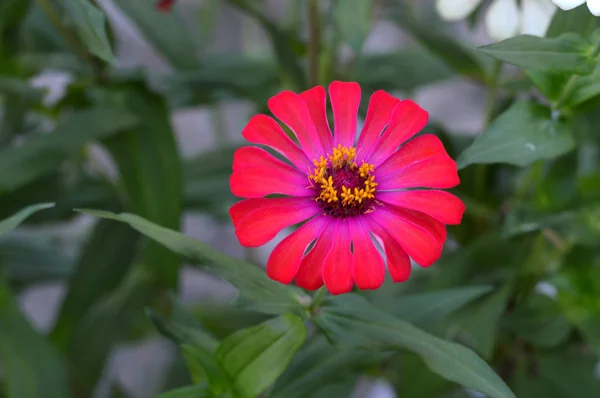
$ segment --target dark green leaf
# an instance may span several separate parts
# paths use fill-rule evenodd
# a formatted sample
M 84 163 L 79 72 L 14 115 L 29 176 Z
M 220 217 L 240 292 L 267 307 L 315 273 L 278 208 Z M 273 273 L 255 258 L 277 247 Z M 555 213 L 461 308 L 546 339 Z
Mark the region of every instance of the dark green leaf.
M 213 355 L 213 353 L 207 351 L 201 347 L 188 345 L 183 344 L 181 348 L 185 357 L 192 380 L 196 384 L 201 383 L 205 378 L 208 382 L 212 393 L 216 396 L 235 389 L 229 376 L 224 368 Z
M 286 314 L 256 326 L 242 330 L 233 334 L 222 342 L 217 350 L 215 357 L 234 381 L 237 388 L 248 396 L 253 397 L 259 394 L 272 384 L 284 371 L 294 355 L 304 342 L 307 332 L 301 318 L 291 314 Z
M 588 74 L 592 72 L 596 62 L 592 56 L 590 44 L 574 33 L 568 33 L 556 38 L 542 38 L 530 35 L 522 35 L 496 43 L 476 48 L 478 50 L 499 60 L 522 68 L 546 72 L 564 72 L 580 74 Z
M 600 95 L 600 66 L 597 66 L 593 73 L 589 75 L 579 77 L 575 82 L 572 90 L 565 102 L 565 106 L 575 107 L 591 99 Z
M 0 284 L 0 356 L 3 366 L 3 379 L 6 383 L 4 386 L 7 396 L 11 398 L 53 398 L 62 397 L 66 398 L 70 397 L 66 364 L 54 349 L 43 337 L 34 330 L 20 311 L 16 302 L 4 286 Z
M 328 299 L 320 314 L 314 320 L 334 339 L 372 348 L 384 348 L 407 349 L 421 356 L 432 371 L 447 379 L 483 393 L 493 398 L 517 398 L 504 383 L 480 357 L 466 347 L 437 338 L 424 332 L 405 322 L 399 320 L 372 307 L 366 301 L 355 295 L 346 295 Z
M 87 0 L 71 0 L 62 2 L 65 6 L 65 11 L 83 43 L 85 44 L 89 51 L 109 63 L 114 62 L 114 58 L 106 31 L 106 20 L 103 12 L 91 2 Z
M 278 314 L 286 312 L 303 313 L 306 307 L 302 304 L 311 299 L 299 289 L 289 286 L 284 286 L 269 279 L 262 270 L 251 264 L 231 257 L 219 252 L 200 242 L 175 231 L 164 228 L 131 214 L 124 213 L 119 215 L 109 212 L 86 210 L 84 212 L 99 217 L 117 220 L 127 223 L 145 235 L 157 241 L 177 253 L 221 276 L 235 286 L 243 296 L 254 301 L 254 305 L 258 311 L 269 313 Z
M 196 50 L 195 45 L 190 36 L 186 30 L 182 19 L 177 16 L 177 6 L 173 12 L 165 13 L 160 12 L 154 1 L 128 0 L 115 0 L 116 5 L 129 17 L 158 52 L 162 54 L 174 68 L 185 70 L 199 67 L 200 62 L 196 56 Z
M 370 1 L 356 0 L 346 0 L 344 1 L 338 1 L 333 12 L 333 16 L 335 24 L 340 33 L 342 40 L 350 46 L 356 54 L 360 54 L 365 39 L 370 30 L 371 24 L 371 12 L 372 4 Z
M 182 167 L 175 138 L 170 123 L 169 114 L 162 98 L 150 92 L 140 85 L 132 85 L 121 90 L 106 92 L 100 100 L 106 106 L 121 106 L 125 109 L 140 116 L 140 123 L 135 128 L 103 141 L 112 155 L 119 170 L 122 185 L 127 195 L 128 202 L 124 207 L 132 212 L 171 229 L 179 229 L 183 202 Z M 179 280 L 178 272 L 179 266 L 178 256 L 153 241 L 145 249 L 144 260 L 155 272 L 158 280 L 169 288 L 176 288 Z
M 123 224 L 108 220 L 101 220 L 95 227 L 77 259 L 74 273 L 69 282 L 68 289 L 52 333 L 52 338 L 57 345 L 64 348 L 68 343 L 76 329 L 91 307 L 104 297 L 114 291 L 121 282 L 129 270 L 137 251 L 137 245 L 140 235 Z
M 567 82 L 568 82 L 570 75 L 567 73 L 552 73 L 542 72 L 535 70 L 525 70 L 526 75 L 530 77 L 536 88 L 550 100 L 554 102 L 560 98 Z
M 394 366 L 388 372 L 388 377 L 395 387 L 398 396 L 404 398 L 439 397 L 445 397 L 448 391 L 456 390 L 458 387 L 454 384 L 438 376 L 430 370 L 422 359 L 417 355 L 406 353 L 402 353 L 395 358 L 392 363 Z
M 54 206 L 54 203 L 45 203 L 36 205 L 28 206 L 12 216 L 6 219 L 0 221 L 0 237 L 7 234 L 13 230 L 18 226 L 28 217 L 34 213 L 41 210 L 50 208 Z
M 600 28 L 600 20 L 589 12 L 589 10 L 584 6 L 580 6 L 568 11 L 557 9 L 545 36 L 550 38 L 557 37 L 563 34 L 571 32 L 579 35 L 584 38 L 589 38 L 595 29 Z
M 131 113 L 116 109 L 97 109 L 80 110 L 71 115 L 62 122 L 50 133 L 32 137 L 19 147 L 6 149 L 0 152 L 0 192 L 10 191 L 18 188 L 51 171 L 56 167 L 69 155 L 79 150 L 87 143 L 119 132 L 134 125 L 138 121 Z
M 565 123 L 552 115 L 551 110 L 541 105 L 527 101 L 519 101 L 514 104 L 494 121 L 487 130 L 475 140 L 473 144 L 460 155 L 457 161 L 459 168 L 463 168 L 471 164 L 508 163 L 523 167 L 531 164 L 536 160 L 553 158 L 571 151 L 575 146 L 575 142 L 571 133 Z

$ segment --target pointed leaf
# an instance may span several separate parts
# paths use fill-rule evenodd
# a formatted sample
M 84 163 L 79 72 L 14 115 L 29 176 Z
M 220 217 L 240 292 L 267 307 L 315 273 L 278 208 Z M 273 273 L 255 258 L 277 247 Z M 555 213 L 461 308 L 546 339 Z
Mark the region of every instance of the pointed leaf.
M 88 0 L 71 0 L 63 2 L 67 14 L 70 20 L 75 26 L 75 28 L 80 38 L 89 50 L 91 52 L 107 62 L 112 63 L 115 61 L 106 31 L 106 19 L 103 12 L 91 2 Z
M 13 230 L 18 226 L 27 218 L 34 213 L 41 210 L 53 207 L 55 203 L 46 203 L 44 204 L 40 204 L 29 206 L 23 209 L 9 218 L 0 221 L 0 238 Z

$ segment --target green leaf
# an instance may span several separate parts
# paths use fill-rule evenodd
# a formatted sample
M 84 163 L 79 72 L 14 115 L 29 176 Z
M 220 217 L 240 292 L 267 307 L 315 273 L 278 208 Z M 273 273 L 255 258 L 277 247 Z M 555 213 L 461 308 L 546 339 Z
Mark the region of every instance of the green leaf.
M 307 332 L 301 318 L 291 314 L 286 314 L 256 326 L 242 330 L 233 334 L 222 342 L 217 350 L 215 357 L 233 379 L 237 388 L 248 396 L 253 397 L 261 393 L 275 381 L 284 371 L 294 355 L 304 342 Z
M 0 359 L 3 365 L 3 378 L 5 391 L 8 398 L 50 398 L 63 397 L 67 398 L 70 396 L 66 364 L 51 345 L 46 341 L 44 337 L 36 332 L 20 311 L 16 302 L 4 286 L 0 284 Z
M 44 94 L 44 90 L 32 87 L 27 81 L 10 77 L 4 78 L 0 77 L 0 93 L 3 97 L 3 106 L 0 110 L 0 148 L 10 143 L 15 136 L 24 132 L 26 128 L 26 118 L 31 107 L 41 102 Z
M 374 349 L 407 349 L 419 355 L 427 364 L 432 371 L 447 379 L 483 393 L 492 398 L 516 398 L 514 394 L 483 360 L 466 347 L 434 337 L 407 323 L 379 311 L 359 296 L 349 294 L 328 299 L 320 314 L 314 319 L 318 324 L 333 339 Z
M 589 12 L 587 8 L 583 6 L 580 6 L 568 11 L 557 9 L 549 26 L 546 33 L 546 37 L 552 38 L 557 37 L 563 34 L 571 32 L 585 38 L 590 38 L 595 29 L 600 28 L 600 20 Z
M 219 275 L 239 289 L 241 295 L 254 301 L 254 309 L 265 313 L 280 314 L 286 312 L 303 313 L 305 309 L 305 303 L 311 299 L 302 290 L 289 286 L 282 285 L 271 280 L 265 275 L 264 271 L 251 264 L 223 254 L 200 242 L 175 231 L 161 227 L 135 215 L 125 213 L 119 215 L 108 212 L 89 210 L 80 210 L 82 212 L 103 218 L 113 219 L 127 223 L 143 234 L 153 239 L 197 264 Z
M 571 133 L 564 122 L 555 118 L 549 109 L 539 104 L 527 101 L 518 101 L 496 119 L 484 133 L 475 139 L 474 143 L 459 156 L 457 162 L 459 170 L 471 164 L 507 163 L 523 167 L 527 166 L 540 159 L 550 159 L 571 151 L 575 146 L 575 142 Z
M 591 53 L 591 45 L 575 33 L 568 33 L 555 38 L 548 39 L 530 35 L 523 35 L 507 39 L 497 43 L 479 47 L 478 50 L 499 60 L 522 68 L 546 72 L 562 72 L 580 74 L 590 74 L 596 65 Z
M 34 213 L 41 210 L 50 208 L 54 206 L 54 203 L 43 203 L 45 204 L 40 204 L 29 206 L 23 209 L 9 218 L 0 221 L 0 237 L 7 234 L 13 230 L 23 222 L 27 218 Z
M 429 292 L 408 294 L 399 296 L 388 302 L 385 307 L 386 311 L 405 321 L 418 326 L 424 326 L 433 324 L 440 321 L 450 314 L 483 295 L 489 292 L 493 288 L 490 286 L 472 286 Z
M 392 365 L 388 371 L 387 377 L 396 389 L 397 396 L 404 398 L 439 397 L 447 397 L 449 392 L 460 388 L 453 383 L 439 377 L 429 369 L 423 360 L 417 355 L 407 353 L 403 353 L 392 360 Z
M 179 388 L 162 394 L 157 398 L 216 398 L 211 392 L 207 384 L 201 384 L 199 385 L 190 386 Z
M 213 353 L 207 351 L 201 347 L 188 345 L 183 344 L 181 348 L 185 357 L 192 380 L 196 384 L 202 382 L 205 378 L 208 382 L 212 393 L 216 396 L 236 389 L 228 374 L 224 368 L 213 355 Z
M 333 12 L 333 17 L 335 25 L 339 31 L 342 40 L 350 46 L 357 55 L 361 53 L 363 43 L 370 30 L 371 24 L 371 12 L 372 4 L 370 1 L 356 0 L 346 0 L 344 1 L 338 1 Z
M 177 14 L 177 6 L 172 12 L 166 13 L 160 12 L 153 1 L 147 1 L 115 0 L 115 4 L 126 14 L 140 30 L 145 37 L 161 55 L 163 55 L 174 68 L 185 70 L 193 69 L 200 66 L 200 62 L 196 56 L 196 51 L 195 44 L 190 37 L 181 18 Z
M 91 2 L 87 0 L 69 0 L 63 2 L 66 13 L 82 41 L 91 52 L 107 62 L 112 63 L 115 61 L 106 31 L 106 19 L 103 12 Z
M 75 271 L 69 281 L 68 289 L 51 335 L 54 342 L 60 347 L 65 347 L 89 310 L 101 299 L 115 290 L 128 272 L 136 255 L 140 234 L 125 225 L 109 220 L 101 220 L 95 227 L 85 245 L 82 249 L 76 262 Z
M 128 199 L 125 209 L 163 226 L 173 229 L 179 230 L 183 201 L 182 165 L 167 109 L 162 98 L 146 89 L 142 84 L 131 84 L 121 89 L 104 92 L 99 101 L 105 106 L 120 106 L 128 111 L 140 116 L 140 122 L 136 127 L 117 136 L 110 137 L 104 141 L 118 168 L 122 184 Z M 175 289 L 179 281 L 179 256 L 152 241 L 144 250 L 144 262 L 156 273 L 157 279 L 168 288 Z
M 591 99 L 600 95 L 600 65 L 597 66 L 592 74 L 584 76 L 580 76 L 575 82 L 572 90 L 565 102 L 565 106 L 571 107 L 575 107 Z
M 15 148 L 8 148 L 0 151 L 0 193 L 16 189 L 51 171 L 70 155 L 78 151 L 85 145 L 91 141 L 109 136 L 131 127 L 137 122 L 135 116 L 128 112 L 116 109 L 95 109 L 76 111 L 56 126 L 53 132 L 32 137 L 22 145 Z

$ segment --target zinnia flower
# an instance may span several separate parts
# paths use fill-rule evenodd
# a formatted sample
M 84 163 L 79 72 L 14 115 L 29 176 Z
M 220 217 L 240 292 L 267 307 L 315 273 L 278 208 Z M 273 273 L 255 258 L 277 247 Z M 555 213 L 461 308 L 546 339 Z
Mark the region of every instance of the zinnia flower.
M 552 0 L 554 4 L 555 4 L 559 7 L 564 10 L 570 10 L 579 6 L 587 2 L 587 6 L 591 13 L 596 16 L 600 16 L 600 0 Z
M 448 155 L 438 137 L 427 134 L 412 139 L 427 123 L 428 113 L 410 100 L 401 101 L 382 91 L 375 92 L 370 100 L 363 129 L 356 141 L 357 117 L 361 96 L 360 85 L 348 82 L 333 82 L 328 88 L 333 111 L 334 131 L 332 136 L 327 119 L 325 90 L 320 85 L 300 94 L 283 91 L 268 101 L 269 110 L 293 132 L 298 144 L 291 139 L 274 119 L 263 114 L 252 117 L 242 134 L 248 141 L 271 148 L 289 161 L 285 162 L 256 146 L 242 147 L 235 152 L 230 183 L 233 194 L 247 199 L 232 206 L 230 212 L 238 239 L 244 247 L 258 247 L 270 241 L 284 228 L 303 222 L 301 226 L 275 247 L 268 260 L 266 270 L 269 277 L 284 284 L 294 281 L 301 287 L 312 291 L 324 285 L 333 295 L 349 292 L 355 283 L 359 289 L 376 289 L 383 283 L 385 274 L 384 260 L 374 243 L 373 236 L 383 248 L 392 279 L 397 282 L 406 281 L 412 268 L 409 257 L 426 268 L 439 259 L 446 236 L 445 224 L 459 224 L 464 210 L 464 205 L 456 196 L 438 189 L 455 187 L 459 182 L 456 164 Z M 433 189 L 412 189 L 416 187 Z
M 528 34 L 540 36 L 544 35 L 551 21 L 555 8 L 550 0 L 521 0 L 520 8 L 516 0 L 492 0 L 486 13 L 485 18 L 486 29 L 493 40 L 500 41 L 521 34 Z M 437 10 L 442 18 L 451 21 L 456 21 L 467 18 L 483 0 L 437 0 Z

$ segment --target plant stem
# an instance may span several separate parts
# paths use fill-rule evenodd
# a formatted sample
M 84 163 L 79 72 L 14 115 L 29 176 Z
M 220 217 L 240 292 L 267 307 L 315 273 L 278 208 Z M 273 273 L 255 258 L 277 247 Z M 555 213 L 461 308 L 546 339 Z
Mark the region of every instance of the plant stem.
M 562 107 L 572 94 L 580 75 L 572 74 L 568 80 L 559 98 L 553 106 L 553 109 L 559 109 Z M 590 58 L 596 58 L 600 52 L 600 40 L 599 39 L 591 51 Z
M 317 0 L 309 0 L 308 3 L 309 34 L 309 85 L 312 87 L 319 85 L 319 75 L 320 67 L 319 69 L 320 43 L 320 18 Z

